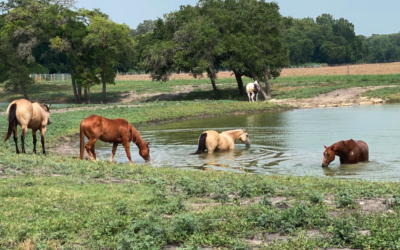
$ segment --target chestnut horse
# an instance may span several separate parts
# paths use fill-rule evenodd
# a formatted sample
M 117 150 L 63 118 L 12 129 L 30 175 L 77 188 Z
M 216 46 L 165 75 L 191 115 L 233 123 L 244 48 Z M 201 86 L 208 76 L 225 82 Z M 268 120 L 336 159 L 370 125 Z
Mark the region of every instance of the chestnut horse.
M 207 148 L 208 153 L 212 153 L 215 151 L 220 151 L 234 149 L 235 141 L 239 139 L 247 146 L 250 146 L 250 141 L 247 133 L 245 129 L 241 129 L 237 130 L 232 130 L 223 132 L 219 134 L 218 131 L 210 130 L 203 132 L 199 138 L 198 145 L 198 150 L 190 155 L 200 154 L 204 152 Z
M 328 147 L 324 146 L 325 147 L 324 158 L 322 163 L 322 167 L 327 167 L 335 159 L 335 155 L 340 156 L 340 164 L 354 164 L 360 162 L 369 161 L 369 150 L 368 146 L 365 142 L 360 140 L 356 141 L 349 139 L 351 140 L 341 141 L 337 142 L 332 145 Z
M 130 149 L 130 142 L 133 141 L 139 149 L 139 154 L 146 162 L 150 161 L 149 146 L 150 143 L 146 143 L 141 137 L 138 131 L 127 121 L 121 118 L 113 120 L 96 115 L 92 115 L 82 120 L 80 127 L 80 158 L 84 159 L 84 148 L 85 147 L 89 156 L 92 160 L 96 160 L 95 145 L 96 142 L 99 138 L 101 141 L 113 143 L 112 154 L 110 161 L 113 162 L 118 144 L 121 143 L 125 149 L 130 164 L 132 164 Z M 84 136 L 86 136 L 89 140 L 88 142 L 84 147 Z
M 47 125 L 51 124 L 50 118 L 50 114 L 49 110 L 51 105 L 40 104 L 36 102 L 32 103 L 30 101 L 23 99 L 19 99 L 14 101 L 8 106 L 7 111 L 7 118 L 9 123 L 8 130 L 6 137 L 4 141 L 8 140 L 12 132 L 14 135 L 14 140 L 17 154 L 21 153 L 20 152 L 17 143 L 17 125 L 20 125 L 22 129 L 21 138 L 22 149 L 22 153 L 26 153 L 25 148 L 25 137 L 28 128 L 32 129 L 33 142 L 34 146 L 33 152 L 36 153 L 36 142 L 37 144 L 36 133 L 39 129 L 41 136 L 42 151 L 45 155 L 45 144 L 44 135 L 47 129 Z

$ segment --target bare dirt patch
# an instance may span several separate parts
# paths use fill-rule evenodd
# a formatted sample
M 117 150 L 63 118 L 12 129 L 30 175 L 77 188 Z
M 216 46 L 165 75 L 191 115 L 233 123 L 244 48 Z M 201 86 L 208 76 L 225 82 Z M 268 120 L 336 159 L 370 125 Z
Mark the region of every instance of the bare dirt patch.
M 361 206 L 361 208 L 365 214 L 370 214 L 383 213 L 388 211 L 389 207 L 387 204 L 384 204 L 385 199 L 381 198 L 377 198 L 373 199 L 364 199 L 355 201 Z
M 246 242 L 253 246 L 260 245 L 267 245 L 271 244 L 275 242 L 280 242 L 289 240 L 291 238 L 296 238 L 299 236 L 292 236 L 284 235 L 277 233 L 262 233 L 255 235 L 254 238 L 246 240 Z M 300 235 L 304 235 L 308 238 L 319 238 L 328 236 L 329 235 L 323 234 L 318 230 L 312 229 L 304 232 L 300 233 Z
M 322 94 L 318 96 L 313 98 L 295 99 L 273 99 L 269 101 L 279 104 L 285 104 L 293 106 L 297 108 L 306 108 L 327 107 L 350 106 L 350 105 L 357 104 L 361 105 L 370 104 L 385 103 L 386 100 L 372 98 L 372 99 L 360 96 L 362 93 L 387 87 L 395 87 L 395 85 L 388 85 L 384 86 L 372 86 L 363 88 L 361 87 L 355 87 L 343 89 L 336 90 L 328 93 Z
M 69 136 L 62 137 L 58 139 L 54 146 L 49 149 L 49 151 L 65 155 L 70 155 L 79 156 L 80 152 L 79 147 L 79 135 L 77 132 L 76 134 Z

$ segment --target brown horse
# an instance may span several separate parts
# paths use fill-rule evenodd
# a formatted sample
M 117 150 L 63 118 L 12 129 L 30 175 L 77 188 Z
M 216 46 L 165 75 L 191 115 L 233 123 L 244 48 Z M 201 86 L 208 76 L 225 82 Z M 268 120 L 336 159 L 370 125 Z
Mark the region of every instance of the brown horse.
M 14 136 L 14 140 L 17 154 L 20 153 L 18 148 L 17 141 L 17 125 L 20 125 L 22 128 L 21 139 L 22 149 L 22 153 L 26 153 L 25 148 L 25 137 L 28 128 L 32 129 L 33 141 L 34 147 L 33 152 L 36 153 L 36 145 L 37 141 L 36 136 L 36 131 L 39 130 L 41 135 L 41 141 L 43 154 L 45 154 L 45 146 L 44 135 L 47 129 L 47 125 L 51 124 L 50 118 L 50 114 L 49 110 L 51 105 L 40 104 L 36 102 L 32 104 L 30 101 L 23 99 L 13 101 L 8 107 L 7 110 L 7 118 L 9 123 L 8 130 L 6 137 L 4 141 L 7 141 L 13 132 Z
M 198 145 L 198 150 L 190 155 L 200 154 L 204 152 L 207 148 L 208 153 L 212 153 L 215 151 L 220 151 L 234 149 L 235 141 L 239 139 L 248 146 L 250 146 L 250 141 L 247 133 L 245 129 L 241 129 L 237 130 L 232 130 L 223 132 L 219 134 L 218 131 L 210 130 L 203 132 L 199 138 Z
M 113 143 L 111 162 L 113 162 L 114 157 L 118 144 L 121 143 L 125 149 L 130 164 L 132 164 L 130 149 L 130 142 L 133 141 L 139 149 L 139 154 L 146 162 L 150 161 L 149 146 L 150 143 L 146 143 L 141 137 L 138 131 L 127 121 L 121 118 L 113 120 L 96 115 L 92 115 L 82 120 L 80 127 L 80 158 L 84 159 L 84 148 L 85 147 L 89 156 L 92 160 L 96 160 L 95 145 L 96 142 L 99 138 L 101 141 Z M 86 136 L 89 140 L 88 142 L 84 147 L 84 136 Z
M 324 146 L 325 147 L 324 158 L 322 163 L 322 167 L 327 167 L 335 159 L 335 155 L 340 156 L 340 164 L 354 164 L 360 162 L 369 161 L 369 150 L 368 146 L 365 142 L 360 140 L 356 141 L 351 139 L 346 141 L 339 141 L 328 147 Z

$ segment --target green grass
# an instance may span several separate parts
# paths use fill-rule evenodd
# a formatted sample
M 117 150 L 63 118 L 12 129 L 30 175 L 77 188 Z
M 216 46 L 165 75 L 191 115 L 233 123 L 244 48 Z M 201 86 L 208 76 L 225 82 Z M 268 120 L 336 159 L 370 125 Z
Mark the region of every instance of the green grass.
M 309 98 L 313 97 L 336 90 L 341 89 L 355 87 L 380 86 L 387 85 L 400 85 L 400 75 L 351 75 L 345 76 L 321 76 L 299 77 L 281 77 L 271 81 L 271 85 L 272 97 L 277 99 L 294 98 L 298 99 L 305 98 Z
M 121 95 L 134 91 L 138 94 L 142 94 L 146 93 L 150 94 L 159 93 L 158 95 L 147 97 L 142 97 L 141 102 L 152 102 L 158 100 L 166 100 L 173 101 L 202 99 L 219 100 L 231 100 L 248 101 L 247 96 L 239 96 L 236 82 L 234 78 L 222 79 L 217 80 L 220 96 L 216 96 L 208 79 L 204 78 L 203 79 L 185 80 L 172 80 L 163 84 L 158 82 L 146 81 L 117 81 L 115 85 L 107 85 L 107 94 L 108 102 L 120 102 L 122 99 Z M 309 98 L 340 89 L 354 87 L 380 86 L 387 85 L 400 85 L 400 75 L 346 75 L 342 76 L 317 76 L 295 77 L 281 77 L 271 80 L 271 84 L 272 98 L 278 99 L 293 98 L 299 99 L 304 98 Z M 64 103 L 73 103 L 73 97 L 71 87 L 69 82 L 37 82 L 29 88 L 28 92 L 31 99 L 37 101 L 43 102 Z M 0 93 L 0 101 L 4 102 L 14 100 L 23 96 L 4 91 Z M 101 85 L 91 88 L 93 103 L 100 103 L 101 99 Z M 381 92 L 377 92 L 376 97 L 382 97 L 389 96 L 390 101 L 398 101 L 396 94 L 392 96 L 390 88 L 387 93 Z M 188 93 L 177 93 L 189 86 L 194 89 Z M 244 78 L 245 85 L 252 80 Z M 395 88 L 391 91 L 397 91 Z M 379 96 L 381 94 L 386 96 Z
M 378 89 L 379 90 L 369 91 L 361 95 L 371 98 L 380 98 L 388 100 L 390 102 L 400 102 L 400 86 L 395 86 L 397 87 L 390 87 Z
M 166 83 L 155 82 L 151 81 L 116 81 L 116 85 L 107 85 L 107 96 L 108 102 L 119 102 L 121 99 L 121 94 L 127 93 L 131 91 L 136 91 L 137 94 L 150 93 L 156 93 L 171 94 L 180 89 L 178 88 L 187 85 L 194 86 L 194 87 L 202 85 L 209 85 L 208 91 L 212 89 L 210 82 L 207 78 L 203 79 L 183 80 L 172 80 Z M 66 103 L 70 103 L 74 102 L 71 84 L 70 82 L 37 82 L 28 88 L 29 99 L 41 102 Z M 91 88 L 91 98 L 93 103 L 100 103 L 102 96 L 102 88 L 99 84 Z M 22 95 L 16 94 L 7 91 L 2 91 L 0 94 L 0 101 L 2 102 L 11 101 L 15 99 L 22 98 Z M 230 86 L 236 81 L 233 79 L 230 78 L 226 79 L 218 79 L 216 84 L 223 84 L 218 86 L 223 89 L 225 85 Z M 213 93 L 207 97 L 208 98 L 213 98 Z M 1 89 L 5 84 L 0 84 Z

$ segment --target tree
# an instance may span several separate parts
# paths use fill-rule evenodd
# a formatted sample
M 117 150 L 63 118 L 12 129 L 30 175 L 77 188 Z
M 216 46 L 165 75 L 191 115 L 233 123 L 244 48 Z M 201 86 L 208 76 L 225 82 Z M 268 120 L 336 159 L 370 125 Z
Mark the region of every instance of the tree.
M 102 102 L 106 103 L 106 84 L 115 84 L 116 70 L 122 58 L 128 58 L 133 60 L 133 41 L 129 34 L 130 28 L 124 24 L 118 24 L 108 19 L 108 17 L 104 15 L 97 10 L 93 11 L 88 11 L 81 8 L 80 12 L 87 26 L 87 34 L 82 41 L 87 51 L 90 51 L 90 56 L 93 60 L 95 67 L 95 74 L 100 76 L 100 80 L 102 84 Z
M 131 30 L 130 34 L 131 34 L 132 37 L 145 34 L 149 32 L 153 32 L 153 31 L 155 28 L 156 20 L 144 20 L 143 22 L 138 25 L 136 29 Z

